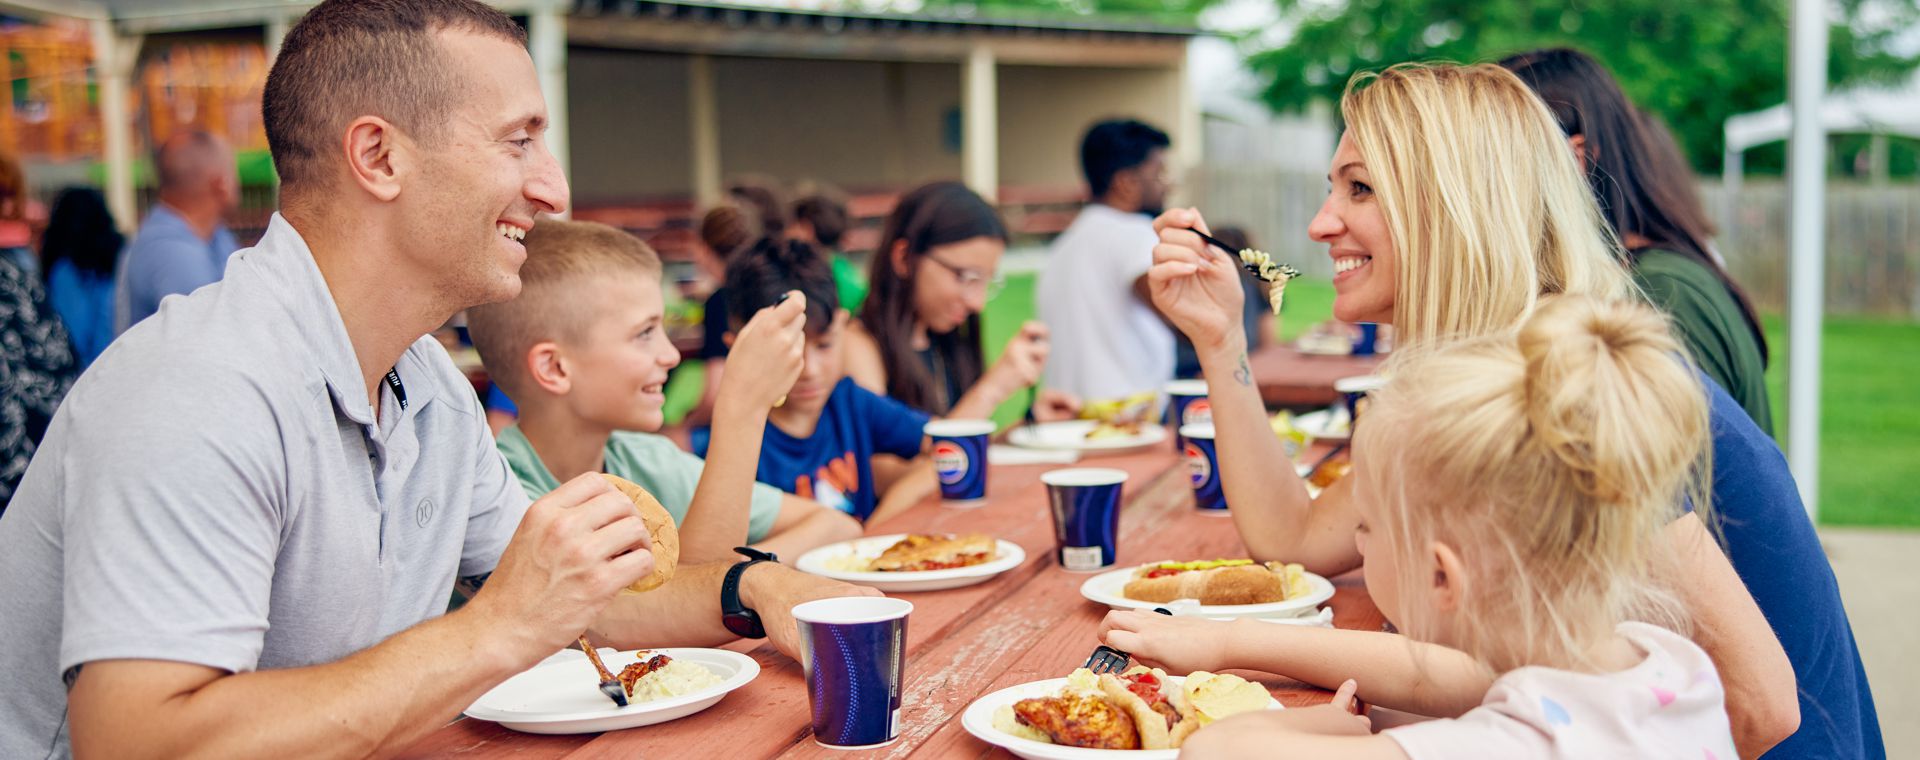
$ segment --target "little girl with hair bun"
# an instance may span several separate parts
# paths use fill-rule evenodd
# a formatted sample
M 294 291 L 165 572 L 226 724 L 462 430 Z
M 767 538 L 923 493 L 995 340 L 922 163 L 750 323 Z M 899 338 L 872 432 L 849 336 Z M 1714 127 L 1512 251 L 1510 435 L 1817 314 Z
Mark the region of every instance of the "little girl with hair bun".
M 1240 716 L 1195 735 L 1182 756 L 1214 758 L 1263 755 L 1280 746 L 1291 756 L 1365 758 L 1737 758 L 1719 677 L 1707 653 L 1688 639 L 1681 604 L 1653 581 L 1658 566 L 1671 560 L 1660 532 L 1688 502 L 1701 505 L 1710 425 L 1699 381 L 1660 316 L 1642 306 L 1563 295 L 1542 306 L 1516 330 L 1396 356 L 1390 386 L 1378 392 L 1355 446 L 1355 485 L 1362 523 L 1357 535 L 1368 591 L 1386 616 L 1406 635 L 1403 673 L 1386 664 L 1363 676 L 1443 690 L 1473 681 L 1440 677 L 1433 671 L 1461 667 L 1460 656 L 1496 675 L 1491 690 L 1450 696 L 1479 702 L 1460 716 L 1392 728 L 1375 735 L 1342 705 Z

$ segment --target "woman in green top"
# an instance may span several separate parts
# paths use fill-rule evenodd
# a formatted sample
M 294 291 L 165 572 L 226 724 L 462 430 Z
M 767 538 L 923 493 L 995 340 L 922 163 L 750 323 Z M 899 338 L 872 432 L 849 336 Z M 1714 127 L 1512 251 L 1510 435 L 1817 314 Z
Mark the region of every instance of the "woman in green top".
M 1697 194 L 1693 179 L 1673 139 L 1653 117 L 1641 114 L 1626 98 L 1615 79 L 1591 56 L 1569 49 L 1546 49 L 1514 55 L 1500 62 L 1532 87 L 1551 110 L 1588 171 L 1589 183 L 1603 214 L 1626 249 L 1631 274 L 1652 303 L 1668 313 L 1675 330 L 1702 370 L 1727 390 L 1762 429 L 1772 434 L 1771 414 L 1763 377 L 1769 353 L 1753 303 L 1720 263 L 1708 244 L 1713 232 Z

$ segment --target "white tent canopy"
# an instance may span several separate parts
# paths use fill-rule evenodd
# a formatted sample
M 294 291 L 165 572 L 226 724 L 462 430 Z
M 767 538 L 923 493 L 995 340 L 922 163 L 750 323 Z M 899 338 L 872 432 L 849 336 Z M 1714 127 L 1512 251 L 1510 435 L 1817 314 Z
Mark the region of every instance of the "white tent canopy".
M 1830 94 L 1821 102 L 1819 116 L 1828 134 L 1884 134 L 1920 138 L 1920 76 L 1916 76 L 1900 87 L 1860 88 Z M 1787 139 L 1791 125 L 1791 114 L 1786 103 L 1762 110 L 1733 116 L 1724 121 L 1725 149 L 1729 154 L 1739 153 L 1756 146 Z

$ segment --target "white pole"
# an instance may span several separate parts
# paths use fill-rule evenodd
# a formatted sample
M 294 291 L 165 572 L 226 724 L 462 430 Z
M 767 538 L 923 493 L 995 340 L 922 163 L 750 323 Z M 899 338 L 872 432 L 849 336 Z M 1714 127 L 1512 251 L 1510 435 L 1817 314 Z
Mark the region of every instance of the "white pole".
M 722 171 L 716 85 L 711 56 L 704 54 L 695 54 L 689 57 L 689 108 L 694 198 L 698 209 L 707 209 L 719 203 L 722 197 Z
M 1790 95 L 1792 123 L 1789 147 L 1790 217 L 1788 421 L 1788 456 L 1808 515 L 1817 521 L 1820 429 L 1820 379 L 1824 284 L 1824 195 L 1826 135 L 1820 114 L 1826 88 L 1829 26 L 1823 0 L 1794 0 L 1791 33 Z
M 564 176 L 571 177 L 567 77 L 567 18 L 552 4 L 543 4 L 529 14 L 528 24 L 530 56 L 533 60 L 547 107 L 548 121 L 545 138 L 549 150 L 554 156 Z
M 128 86 L 133 60 L 137 58 L 139 38 L 134 38 L 131 45 L 117 36 L 112 19 L 100 18 L 89 21 L 96 71 L 100 84 L 100 109 L 104 132 L 104 159 L 106 171 L 106 202 L 122 232 L 131 234 L 137 227 L 137 206 L 133 181 L 132 138 L 127 99 Z
M 963 179 L 966 185 L 990 202 L 996 201 L 999 182 L 998 174 L 997 119 L 997 71 L 994 51 L 984 44 L 974 44 L 963 66 L 962 135 Z
M 1718 251 L 1734 250 L 1737 246 L 1739 197 L 1743 182 L 1743 167 L 1744 149 L 1736 149 L 1730 142 L 1723 156 L 1723 177 L 1721 189 L 1721 216 L 1719 234 Z
M 267 61 L 270 66 L 276 59 L 291 25 L 291 20 L 288 13 L 284 12 L 269 17 L 265 30 L 264 41 Z

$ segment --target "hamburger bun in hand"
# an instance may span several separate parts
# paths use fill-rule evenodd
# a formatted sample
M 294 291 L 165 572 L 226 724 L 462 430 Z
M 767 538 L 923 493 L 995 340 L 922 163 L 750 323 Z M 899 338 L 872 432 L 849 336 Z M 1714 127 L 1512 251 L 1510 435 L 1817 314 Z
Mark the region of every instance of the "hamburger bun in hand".
M 653 590 L 670 581 L 676 571 L 679 555 L 679 539 L 674 518 L 654 496 L 636 484 L 616 476 L 603 473 L 603 477 L 632 502 L 652 537 L 651 551 L 654 561 L 653 572 L 628 586 L 624 593 L 640 593 Z

